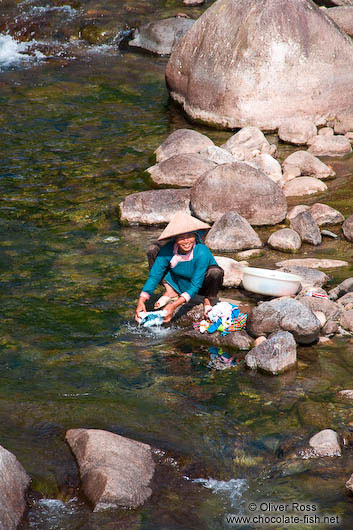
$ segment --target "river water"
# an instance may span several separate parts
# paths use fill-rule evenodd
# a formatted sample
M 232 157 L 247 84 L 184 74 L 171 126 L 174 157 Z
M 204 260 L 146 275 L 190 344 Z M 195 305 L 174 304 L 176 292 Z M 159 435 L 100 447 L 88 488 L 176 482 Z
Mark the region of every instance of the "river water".
M 353 418 L 350 405 L 335 398 L 338 390 L 352 387 L 353 343 L 349 337 L 337 338 L 332 345 L 299 349 L 298 368 L 275 379 L 245 370 L 241 354 L 235 368 L 221 372 L 208 369 L 209 349 L 181 339 L 176 325 L 160 332 L 140 331 L 133 322 L 134 306 L 146 274 L 145 248 L 161 228 L 124 227 L 119 224 L 117 206 L 126 195 L 154 187 L 144 170 L 154 162 L 153 151 L 174 129 L 192 126 L 169 100 L 163 79 L 167 59 L 119 46 L 124 36 L 137 24 L 185 11 L 196 18 L 205 8 L 186 8 L 176 0 L 51 2 L 7 0 L 0 14 L 0 138 L 1 152 L 0 235 L 1 263 L 0 444 L 15 454 L 32 478 L 31 508 L 21 530 L 109 530 L 116 529 L 181 530 L 226 528 L 225 514 L 242 512 L 250 501 L 313 504 L 321 515 L 332 514 L 340 518 L 339 528 L 352 528 L 353 503 L 343 488 L 353 469 L 350 447 L 344 448 L 342 458 L 298 462 L 291 458 L 292 447 L 324 427 L 348 431 Z M 151 499 L 138 510 L 94 513 L 79 493 L 78 468 L 64 440 L 66 429 L 82 427 L 106 429 L 153 445 L 160 463 Z M 331 161 L 339 176 L 329 183 L 330 192 L 301 202 L 325 201 L 347 215 L 352 212 L 351 181 L 353 162 L 351 157 Z M 305 244 L 299 256 L 351 258 L 351 245 L 341 240 L 315 249 Z M 193 126 L 220 145 L 232 133 Z M 287 255 L 269 251 L 251 264 L 270 266 Z M 338 271 L 329 271 L 332 285 L 353 274 L 350 266 Z M 279 151 L 282 158 L 292 149 L 282 144 Z M 225 296 L 245 297 L 237 291 L 224 291 Z M 303 521 L 296 528 L 314 528 Z M 263 240 L 269 234 L 262 228 Z M 278 523 L 274 528 L 288 527 Z

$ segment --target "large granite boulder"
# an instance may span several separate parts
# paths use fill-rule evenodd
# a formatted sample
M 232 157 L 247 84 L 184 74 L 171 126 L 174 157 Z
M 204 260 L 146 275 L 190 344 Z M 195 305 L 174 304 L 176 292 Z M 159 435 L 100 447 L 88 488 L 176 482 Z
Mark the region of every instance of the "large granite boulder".
M 158 184 L 164 184 L 172 186 L 191 187 L 203 174 L 217 166 L 217 164 L 207 159 L 203 155 L 196 153 L 191 153 L 189 154 L 183 154 L 175 155 L 147 169 L 147 171 L 151 176 L 152 180 Z
M 352 37 L 353 35 L 353 3 L 349 6 L 343 6 L 335 7 L 327 9 L 326 13 L 330 16 L 335 23 L 346 33 Z
M 151 225 L 155 224 L 168 223 L 173 213 L 180 210 L 191 215 L 190 206 L 190 189 L 163 189 L 159 190 L 153 190 L 135 193 L 127 196 L 119 205 L 120 209 L 120 218 L 123 223 Z
M 214 146 L 214 143 L 206 136 L 196 131 L 189 129 L 178 129 L 170 134 L 162 144 L 155 151 L 157 162 L 161 162 L 173 156 L 178 154 L 195 153 L 199 153 L 210 147 Z
M 289 118 L 295 116 L 312 120 L 315 124 L 324 123 L 328 117 L 351 104 L 353 93 L 353 45 L 349 37 L 336 26 L 327 14 L 310 0 L 283 1 L 279 0 L 218 0 L 201 16 L 174 49 L 166 69 L 166 82 L 173 99 L 180 103 L 191 117 L 209 123 L 231 128 L 242 127 L 246 125 L 257 126 L 264 130 L 275 130 Z
M 299 214 L 290 221 L 290 227 L 298 233 L 303 241 L 315 245 L 319 245 L 322 241 L 322 237 L 319 229 L 312 216 L 308 210 Z
M 294 229 L 284 228 L 272 233 L 268 240 L 268 245 L 274 249 L 286 252 L 295 252 L 299 250 L 301 246 L 302 241 L 299 235 Z
M 225 251 L 236 251 L 248 249 L 258 248 L 262 247 L 262 243 L 259 237 L 248 221 L 236 212 L 234 211 L 229 211 L 222 216 L 218 221 L 216 221 L 208 233 L 205 240 L 206 245 L 212 250 Z
M 283 178 L 281 166 L 279 162 L 268 153 L 261 153 L 255 157 L 254 162 L 260 170 L 261 170 L 275 182 L 281 185 L 282 179 Z
M 311 154 L 318 156 L 330 156 L 335 157 L 344 156 L 352 152 L 352 147 L 349 139 L 342 135 L 326 136 L 321 135 L 317 135 L 310 140 L 310 146 L 308 150 Z
M 317 135 L 317 128 L 311 120 L 300 119 L 294 117 L 281 124 L 278 130 L 278 136 L 282 141 L 292 143 L 298 145 L 302 145 L 307 144 L 309 139 Z
M 317 340 L 320 330 L 320 322 L 310 309 L 297 300 L 289 298 L 281 298 L 272 300 L 268 302 L 264 302 L 254 308 L 248 317 L 247 329 L 250 334 L 256 336 L 266 335 L 280 330 L 292 332 L 297 342 L 301 344 L 309 344 Z
M 302 196 L 327 191 L 327 185 L 320 180 L 316 178 L 303 176 L 295 178 L 286 183 L 283 187 L 283 191 L 286 197 Z
M 342 214 L 337 210 L 325 204 L 320 203 L 316 203 L 311 206 L 310 210 L 309 210 L 315 222 L 319 226 L 328 225 L 332 225 L 344 222 L 344 218 Z
M 247 367 L 254 369 L 259 369 L 272 374 L 277 375 L 296 365 L 297 359 L 297 354 L 296 343 L 292 334 L 286 331 L 279 331 L 270 335 L 267 340 L 265 340 L 255 347 L 246 355 L 245 360 Z
M 212 145 L 214 146 L 210 146 L 204 150 L 200 153 L 203 157 L 214 162 L 218 164 L 231 163 L 235 161 L 235 160 L 230 152 L 222 148 Z
M 287 203 L 281 188 L 261 171 L 243 162 L 234 162 L 234 163 L 220 165 L 202 176 L 193 187 L 191 193 L 191 205 L 196 216 L 207 222 L 217 221 L 226 211 L 235 210 L 252 225 L 260 225 L 277 224 L 285 218 L 287 210 Z
M 79 466 L 82 486 L 85 495 L 93 505 L 95 511 L 120 507 L 134 508 L 142 504 L 152 495 L 150 484 L 155 470 L 155 465 L 152 455 L 152 450 L 149 445 L 117 435 L 108 431 L 93 429 L 71 429 L 66 434 L 66 439 L 77 460 Z
M 334 170 L 325 164 L 312 154 L 307 151 L 296 151 L 290 155 L 284 160 L 283 165 L 283 172 L 291 170 L 295 167 L 299 172 L 299 174 L 306 176 L 312 176 L 320 179 L 324 179 L 335 175 Z
M 332 301 L 328 299 L 315 297 L 311 296 L 300 296 L 300 294 L 296 297 L 299 301 L 314 312 L 320 311 L 324 313 L 326 320 L 338 320 L 340 317 L 343 311 L 339 304 Z
M 218 265 L 224 270 L 223 286 L 224 288 L 229 287 L 229 288 L 238 287 L 241 283 L 243 275 L 243 265 L 235 260 L 231 258 L 220 256 L 214 256 Z
M 133 39 L 128 42 L 130 46 L 142 48 L 160 55 L 169 55 L 176 44 L 192 26 L 195 20 L 184 17 L 172 17 L 166 19 L 150 22 L 135 30 L 133 34 Z
M 243 147 L 250 150 L 257 150 L 261 152 L 270 152 L 270 145 L 268 141 L 262 132 L 258 127 L 248 126 L 243 128 L 229 138 L 226 143 L 222 145 L 222 148 L 227 150 L 232 153 L 233 149 L 239 146 Z
M 0 445 L 0 526 L 1 530 L 16 530 L 24 514 L 27 507 L 26 500 L 26 492 L 29 486 L 31 479 L 13 454 Z

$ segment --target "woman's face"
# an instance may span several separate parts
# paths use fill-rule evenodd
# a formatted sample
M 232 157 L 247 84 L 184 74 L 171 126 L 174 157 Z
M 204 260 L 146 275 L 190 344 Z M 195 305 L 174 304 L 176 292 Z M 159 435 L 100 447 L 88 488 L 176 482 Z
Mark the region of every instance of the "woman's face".
M 176 236 L 176 242 L 180 251 L 187 253 L 193 248 L 195 241 L 195 233 L 191 232 L 190 233 L 186 233 Z

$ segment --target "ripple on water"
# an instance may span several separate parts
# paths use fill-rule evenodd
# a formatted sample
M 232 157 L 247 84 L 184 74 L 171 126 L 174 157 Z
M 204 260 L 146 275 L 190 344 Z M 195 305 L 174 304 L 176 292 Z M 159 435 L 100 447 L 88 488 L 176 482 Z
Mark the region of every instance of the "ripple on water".
M 66 523 L 68 523 L 73 515 L 76 514 L 79 509 L 79 504 L 78 499 L 74 498 L 65 503 L 57 499 L 42 499 L 37 502 L 29 514 L 30 530 L 44 530 L 56 530 L 59 528 L 66 528 Z
M 35 41 L 23 42 L 19 42 L 12 38 L 10 35 L 0 34 L 0 71 L 5 68 L 7 68 L 28 63 L 38 62 L 45 58 L 45 55 L 38 50 L 35 50 L 34 47 L 37 43 Z
M 248 488 L 248 483 L 246 479 L 231 479 L 228 481 L 222 481 L 211 478 L 207 479 L 200 478 L 198 479 L 194 479 L 193 482 L 202 484 L 206 488 L 211 489 L 215 493 L 223 496 L 230 500 L 232 508 L 237 508 L 238 511 L 242 504 L 242 498 L 244 493 Z

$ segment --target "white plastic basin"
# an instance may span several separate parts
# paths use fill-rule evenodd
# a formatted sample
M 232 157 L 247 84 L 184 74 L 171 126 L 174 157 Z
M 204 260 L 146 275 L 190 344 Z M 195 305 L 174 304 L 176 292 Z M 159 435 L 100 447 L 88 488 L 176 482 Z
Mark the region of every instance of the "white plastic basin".
M 251 292 L 271 296 L 287 296 L 296 294 L 300 286 L 301 277 L 297 275 L 274 270 L 262 269 L 263 268 L 243 267 L 243 278 L 242 280 L 244 289 Z

